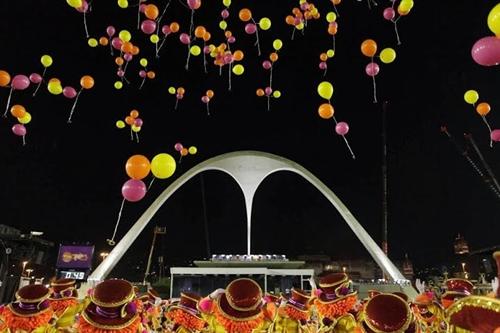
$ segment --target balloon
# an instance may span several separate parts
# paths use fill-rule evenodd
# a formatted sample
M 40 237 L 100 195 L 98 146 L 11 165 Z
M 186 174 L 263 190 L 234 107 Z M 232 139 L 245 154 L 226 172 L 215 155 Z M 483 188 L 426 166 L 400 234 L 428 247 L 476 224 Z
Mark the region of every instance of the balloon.
M 147 78 L 152 79 L 154 79 L 156 75 L 154 71 L 148 71 L 147 74 Z
M 81 7 L 82 5 L 82 0 L 66 0 L 66 1 L 71 7 L 76 8 Z
M 128 115 L 125 119 L 125 123 L 131 126 L 132 125 L 135 123 L 135 119 L 133 117 L 129 116 Z
M 377 50 L 377 45 L 375 41 L 371 39 L 366 39 L 368 40 L 363 41 L 361 45 L 361 50 L 362 54 L 368 57 L 373 57 L 375 54 Z
M 10 74 L 8 72 L 1 70 L 0 71 L 0 87 L 5 87 L 10 83 L 11 79 Z
M 20 136 L 25 136 L 27 131 L 25 126 L 21 124 L 16 124 L 12 127 L 12 131 L 15 135 Z
M 13 105 L 10 110 L 11 115 L 17 118 L 21 118 L 25 116 L 26 112 L 26 109 L 21 105 Z
M 76 97 L 77 95 L 77 94 L 76 90 L 72 87 L 66 86 L 68 87 L 64 87 L 63 92 L 62 92 L 65 97 L 71 99 Z
M 498 3 L 490 12 L 487 18 L 487 23 L 489 28 L 496 36 L 500 38 L 500 3 Z
M 80 83 L 83 89 L 91 89 L 94 85 L 94 80 L 91 76 L 87 75 L 81 77 Z
M 277 51 L 278 51 L 282 48 L 283 44 L 283 42 L 279 39 L 277 39 L 273 41 L 273 48 Z
M 135 119 L 139 116 L 139 112 L 136 110 L 132 110 L 130 113 L 130 117 L 134 118 Z
M 121 129 L 125 127 L 125 123 L 121 120 L 118 120 L 115 125 L 116 125 L 117 128 Z
M 465 92 L 464 97 L 465 102 L 472 105 L 476 103 L 478 101 L 479 97 L 479 95 L 477 91 L 473 90 L 469 90 Z
M 399 5 L 398 8 L 403 12 L 407 13 L 413 8 L 414 4 L 413 0 L 402 0 Z
M 264 91 L 267 96 L 271 95 L 273 90 L 272 89 L 272 88 L 268 86 L 268 87 L 265 88 Z
M 471 51 L 472 57 L 476 63 L 485 66 L 489 66 L 498 65 L 500 62 L 500 38 L 490 36 L 479 39 L 473 46 Z
M 188 150 L 187 148 L 183 148 L 180 153 L 181 153 L 181 156 L 185 156 L 188 155 Z
M 24 124 L 28 124 L 31 120 L 32 118 L 30 113 L 28 112 L 26 112 L 24 116 L 22 118 L 18 118 L 19 123 Z
M 326 19 L 328 23 L 330 23 L 334 22 L 336 19 L 336 14 L 333 12 L 329 12 L 328 14 L 327 12 Z
M 264 61 L 263 61 L 262 65 L 264 69 L 268 70 L 272 67 L 272 63 L 270 61 L 266 60 Z
M 280 98 L 281 96 L 281 92 L 279 90 L 275 90 L 272 95 L 273 95 L 274 98 Z
M 393 8 L 392 7 L 388 7 L 384 9 L 383 14 L 384 19 L 389 20 L 393 20 L 395 16 L 395 12 Z
M 143 124 L 143 120 L 141 118 L 137 118 L 136 120 L 135 118 L 134 125 L 138 127 L 142 127 Z
M 252 17 L 252 14 L 250 10 L 246 8 L 244 8 L 239 11 L 239 16 L 240 20 L 245 22 L 249 21 Z
M 154 156 L 151 162 L 151 171 L 156 178 L 160 179 L 164 179 L 168 178 L 173 175 L 176 169 L 176 162 L 174 158 L 169 154 L 165 153 L 161 153 Z
M 380 56 L 381 61 L 386 64 L 392 63 L 395 59 L 396 57 L 396 53 L 394 49 L 390 48 L 386 48 L 381 51 Z
M 88 45 L 91 47 L 97 47 L 98 45 L 98 41 L 94 38 L 89 38 L 88 41 Z
M 118 0 L 118 2 L 117 2 L 119 7 L 123 9 L 128 8 L 128 4 L 129 5 L 127 0 Z
M 32 73 L 29 77 L 30 81 L 35 84 L 37 84 L 41 82 L 42 82 L 43 79 L 41 75 L 37 73 Z
M 145 156 L 141 155 L 132 155 L 127 161 L 125 167 L 127 175 L 131 178 L 139 180 L 145 178 L 149 174 L 150 170 L 150 162 Z
M 123 85 L 124 84 L 120 81 L 115 81 L 114 85 L 115 89 L 122 89 Z
M 146 186 L 143 181 L 134 179 L 130 179 L 123 184 L 122 189 L 122 195 L 127 201 L 132 202 L 136 202 L 141 200 L 146 194 L 147 190 L 146 191 Z
M 224 6 L 229 7 L 231 4 L 231 0 L 223 0 L 223 4 Z
M 155 20 L 158 16 L 159 15 L 159 11 L 157 6 L 153 4 L 149 4 L 144 7 L 144 13 L 147 18 L 151 20 Z
M 181 143 L 177 143 L 174 145 L 174 149 L 179 152 L 183 149 L 183 145 Z
M 244 72 L 244 67 L 240 64 L 238 64 L 234 66 L 232 70 L 235 75 L 242 75 Z
M 335 51 L 333 49 L 329 49 L 326 54 L 327 54 L 328 59 L 329 58 L 331 58 L 335 55 Z
M 186 45 L 188 45 L 190 43 L 190 39 L 189 35 L 185 33 L 181 33 L 179 37 L 179 38 L 181 42 L 182 43 Z
M 178 23 L 176 22 L 172 22 L 169 26 L 169 27 L 171 31 L 171 32 L 175 33 L 179 31 L 180 27 Z
M 201 101 L 206 104 L 209 103 L 210 99 L 209 97 L 205 95 L 206 96 L 202 96 Z
M 14 90 L 23 90 L 29 87 L 30 83 L 30 81 L 28 77 L 24 75 L 17 75 L 12 78 L 12 80 L 11 85 Z
M 40 60 L 42 65 L 46 68 L 50 67 L 52 65 L 53 61 L 52 57 L 49 55 L 43 55 Z
M 197 148 L 194 146 L 190 146 L 188 150 L 189 154 L 193 155 L 197 153 Z
M 276 62 L 278 59 L 278 54 L 276 52 L 272 52 L 274 53 L 271 53 L 269 57 L 272 62 Z
M 328 69 L 326 68 L 328 67 L 326 62 L 320 62 L 319 67 L 320 69 L 324 70 Z
M 176 93 L 176 91 L 175 87 L 169 87 L 168 90 L 169 94 L 173 94 L 172 95 Z
M 132 125 L 131 126 L 131 130 L 136 133 L 137 133 L 141 131 L 141 127 L 137 126 L 134 124 Z
M 496 129 L 491 132 L 490 137 L 492 141 L 499 142 L 500 140 L 500 130 L 498 129 Z
M 107 46 L 109 44 L 109 40 L 106 37 L 102 36 L 104 37 L 100 37 L 99 40 L 99 44 L 103 46 Z
M 109 26 L 106 28 L 106 32 L 108 36 L 109 37 L 111 38 L 115 33 L 116 31 L 114 27 L 113 26 Z
M 114 37 L 111 41 L 111 43 L 112 47 L 118 50 L 121 50 L 121 46 L 123 45 L 123 41 L 118 37 Z
M 349 125 L 345 122 L 340 122 L 335 126 L 335 130 L 338 135 L 342 135 L 342 136 L 347 134 L 349 130 Z
M 201 7 L 201 0 L 187 0 L 188 7 L 192 10 L 195 10 Z
M 260 28 L 263 30 L 269 30 L 271 26 L 271 20 L 269 18 L 265 17 L 264 17 L 260 19 L 259 24 Z
M 318 113 L 321 118 L 326 119 L 332 118 L 334 114 L 334 109 L 332 105 L 328 103 L 324 103 L 320 105 L 318 109 Z
M 215 95 L 214 94 L 213 90 L 208 90 L 207 89 L 206 94 L 209 98 L 211 98 Z
M 63 91 L 63 89 L 60 82 L 56 81 L 51 81 L 53 82 L 49 82 L 47 88 L 50 93 L 54 95 L 58 95 L 62 93 Z
M 233 59 L 236 61 L 241 61 L 244 57 L 244 53 L 240 50 L 236 50 L 233 55 Z
M 177 93 L 180 95 L 184 95 L 185 91 L 186 90 L 182 87 L 178 87 L 177 89 Z
M 367 75 L 372 76 L 372 77 L 377 75 L 379 72 L 379 67 L 377 63 L 373 62 L 371 62 L 365 67 L 365 71 Z
M 260 97 L 264 96 L 265 93 L 263 89 L 260 88 L 256 90 L 256 95 Z
M 160 39 L 158 35 L 156 34 L 152 34 L 150 37 L 150 41 L 154 44 L 158 43 Z
M 198 45 L 194 45 L 190 48 L 190 52 L 193 56 L 197 56 L 201 54 L 201 49 Z
M 227 22 L 224 20 L 223 20 L 219 22 L 219 28 L 223 30 L 225 30 L 227 27 Z
M 141 30 L 146 34 L 152 34 L 156 29 L 156 22 L 148 19 L 149 20 L 144 20 L 141 24 Z
M 330 82 L 324 81 L 318 85 L 317 90 L 319 96 L 327 100 L 330 100 L 333 94 L 333 87 Z
M 195 36 L 198 38 L 203 38 L 204 34 L 205 36 L 206 30 L 203 26 L 197 26 L 194 31 Z
M 476 106 L 476 110 L 479 115 L 484 116 L 485 116 L 490 112 L 491 108 L 489 104 L 485 102 L 482 102 Z
M 223 19 L 227 19 L 228 18 L 230 14 L 228 10 L 226 9 L 224 9 L 223 11 L 222 9 L 221 16 Z
M 257 26 L 255 24 L 251 23 L 247 23 L 245 26 L 245 32 L 248 34 L 252 34 L 256 32 L 257 28 Z
M 119 33 L 119 37 L 122 42 L 129 42 L 131 39 L 131 33 L 127 30 L 121 30 Z

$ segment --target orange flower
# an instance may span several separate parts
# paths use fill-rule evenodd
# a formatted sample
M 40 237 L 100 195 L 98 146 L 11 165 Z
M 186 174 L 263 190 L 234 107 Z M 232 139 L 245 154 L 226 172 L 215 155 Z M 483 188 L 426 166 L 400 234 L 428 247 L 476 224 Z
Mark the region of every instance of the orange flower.
M 345 314 L 353 308 L 357 301 L 357 299 L 355 295 L 349 296 L 343 299 L 336 302 L 330 303 L 323 303 L 316 299 L 315 304 L 318 311 L 321 316 L 333 319 Z
M 128 327 L 120 329 L 110 330 L 109 330 L 98 328 L 92 325 L 86 321 L 82 319 L 81 318 L 78 324 L 77 331 L 80 333 L 136 333 L 140 331 L 139 329 L 141 325 L 141 321 L 140 317 L 137 317 Z
M 48 324 L 53 315 L 53 310 L 49 308 L 43 312 L 33 316 L 19 316 L 14 313 L 6 306 L 2 312 L 3 319 L 6 325 L 11 331 L 22 330 L 30 332 L 34 329 Z
M 251 333 L 255 329 L 261 325 L 264 320 L 264 314 L 261 312 L 257 315 L 251 319 L 243 321 L 238 321 L 232 320 L 226 317 L 221 313 L 220 309 L 216 306 L 214 309 L 214 314 L 216 318 L 218 323 L 223 326 L 227 333 Z
M 299 311 L 299 310 L 291 306 L 285 306 L 284 309 L 284 311 L 288 316 L 290 318 L 298 321 L 303 320 L 308 320 L 309 318 L 308 312 Z
M 78 304 L 78 300 L 76 299 L 59 299 L 61 300 L 53 299 L 55 300 L 50 300 L 50 304 L 52 308 L 56 314 L 58 316 L 62 315 L 64 311 L 68 308 Z
M 173 309 L 168 312 L 166 316 L 176 324 L 182 326 L 191 330 L 196 330 L 201 331 L 205 327 L 206 323 L 203 319 L 197 317 L 187 312 L 180 309 Z

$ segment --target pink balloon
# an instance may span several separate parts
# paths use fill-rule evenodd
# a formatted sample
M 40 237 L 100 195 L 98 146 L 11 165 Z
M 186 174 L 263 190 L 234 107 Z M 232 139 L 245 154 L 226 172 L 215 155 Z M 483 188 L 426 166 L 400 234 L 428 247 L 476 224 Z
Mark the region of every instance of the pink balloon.
M 365 69 L 366 74 L 370 76 L 376 76 L 379 72 L 380 69 L 377 63 L 373 62 L 372 62 L 368 64 Z
M 199 8 L 200 8 L 201 4 L 201 0 L 187 0 L 187 3 L 190 9 L 195 10 Z
M 500 129 L 496 129 L 492 131 L 490 136 L 492 141 L 499 142 L 500 140 Z
M 136 118 L 134 122 L 134 125 L 138 127 L 142 127 L 143 123 L 143 120 L 140 118 Z
M 120 50 L 123 43 L 119 37 L 114 37 L 111 42 L 111 43 L 113 47 L 114 48 L 118 50 Z
M 32 73 L 29 77 L 30 81 L 35 84 L 39 84 L 38 83 L 42 82 L 43 79 L 41 75 L 37 73 Z
M 233 56 L 231 54 L 228 54 L 224 55 L 223 59 L 225 64 L 228 64 L 233 62 Z
M 222 9 L 221 16 L 223 19 L 227 19 L 229 16 L 229 11 L 226 9 L 224 9 L 223 11 Z
M 82 6 L 81 6 L 77 8 L 76 7 L 77 11 L 78 11 L 82 13 L 87 13 L 89 8 L 89 6 L 86 0 L 82 0 Z
M 140 180 L 130 179 L 124 183 L 122 187 L 122 194 L 124 198 L 128 201 L 132 202 L 136 202 L 140 200 L 145 196 L 146 192 L 146 186 L 143 181 Z
M 307 11 L 309 8 L 309 4 L 306 2 L 305 2 L 301 4 L 300 7 L 302 11 Z
M 68 86 L 63 88 L 63 94 L 66 98 L 70 98 L 71 99 L 76 97 L 77 96 L 77 92 L 76 91 L 73 87 Z
M 335 126 L 335 130 L 338 135 L 342 135 L 342 136 L 347 134 L 349 130 L 349 125 L 345 122 L 340 122 Z
M 297 17 L 295 17 L 294 20 L 294 25 L 298 25 L 302 22 L 301 18 Z
M 206 104 L 209 103 L 210 99 L 209 97 L 205 95 L 206 96 L 204 96 L 201 98 L 202 102 Z
M 24 75 L 17 75 L 15 76 L 14 76 L 11 82 L 11 85 L 14 90 L 23 90 L 29 87 L 30 83 L 30 81 L 28 77 Z
M 141 70 L 139 71 L 139 75 L 141 78 L 145 78 L 147 74 L 145 70 Z
M 163 34 L 166 35 L 167 35 L 172 32 L 171 31 L 171 30 L 169 25 L 165 25 L 161 27 L 163 28 L 161 29 Z
M 152 34 L 156 29 L 156 22 L 148 19 L 146 20 L 144 20 L 141 24 L 141 30 L 146 34 Z
M 266 87 L 265 89 L 265 93 L 267 96 L 271 95 L 273 90 L 272 89 L 271 87 Z
M 133 55 L 129 53 L 125 53 L 123 57 L 125 61 L 129 62 L 130 61 L 133 59 Z
M 178 100 L 184 99 L 183 98 L 184 95 L 178 93 L 177 92 L 176 97 Z
M 174 146 L 174 149 L 179 152 L 183 149 L 183 145 L 182 144 L 178 142 L 178 144 L 177 142 Z
M 142 13 L 144 13 L 147 5 L 145 4 L 140 4 L 139 11 Z
M 485 66 L 492 66 L 500 64 L 500 38 L 492 36 L 488 36 L 480 39 L 474 44 L 471 51 L 472 57 L 476 63 Z
M 395 15 L 395 11 L 392 7 L 388 7 L 384 9 L 383 14 L 384 19 L 389 20 L 390 20 L 394 19 Z
M 117 76 L 122 77 L 124 77 L 125 73 L 122 69 L 119 69 L 117 72 Z
M 327 63 L 325 62 L 320 62 L 319 67 L 319 68 L 323 70 L 327 69 Z
M 190 39 L 189 35 L 185 33 L 181 33 L 179 37 L 179 38 L 181 42 L 182 43 L 186 45 L 188 45 L 190 43 Z
M 264 69 L 268 70 L 272 67 L 272 63 L 270 61 L 266 60 L 264 61 L 263 61 L 262 65 Z
M 116 31 L 114 27 L 113 26 L 109 26 L 106 28 L 106 32 L 108 36 L 109 37 L 111 38 L 115 33 Z
M 248 34 L 254 34 L 256 32 L 257 28 L 255 24 L 251 23 L 247 23 L 245 26 L 245 32 Z
M 205 46 L 203 49 L 203 51 L 205 54 L 209 54 L 211 53 L 210 48 L 209 46 Z
M 233 36 L 231 36 L 227 39 L 228 43 L 232 43 L 231 44 L 235 42 L 236 40 L 237 39 Z
M 12 127 L 12 131 L 15 135 L 20 136 L 25 136 L 27 131 L 25 126 L 22 124 L 16 124 Z

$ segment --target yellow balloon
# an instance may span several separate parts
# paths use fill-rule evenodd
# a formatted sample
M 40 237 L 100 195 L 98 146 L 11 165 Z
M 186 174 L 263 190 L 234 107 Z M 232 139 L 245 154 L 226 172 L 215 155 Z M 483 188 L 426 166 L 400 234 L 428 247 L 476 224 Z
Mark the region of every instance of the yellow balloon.
M 145 58 L 141 58 L 140 61 L 140 65 L 144 67 L 146 67 L 148 64 L 148 60 Z
M 487 23 L 490 30 L 498 37 L 500 37 L 500 3 L 498 3 L 490 12 L 487 19 Z
M 201 49 L 198 45 L 194 45 L 190 48 L 190 52 L 193 56 L 197 56 L 201 54 Z
M 190 146 L 188 150 L 189 154 L 193 155 L 197 153 L 197 148 L 194 146 Z
M 301 22 L 299 24 L 295 26 L 298 30 L 302 30 L 304 28 L 304 24 L 305 23 Z
M 123 88 L 123 83 L 120 81 L 116 81 L 114 84 L 114 88 L 118 90 Z
M 335 51 L 333 49 L 329 49 L 328 51 L 327 49 L 327 56 L 328 58 L 332 58 L 335 54 Z
M 31 121 L 32 117 L 31 117 L 30 113 L 26 112 L 24 116 L 21 118 L 17 118 L 19 122 L 19 123 L 23 124 L 27 124 Z
M 94 38 L 89 38 L 88 41 L 88 45 L 91 47 L 97 47 L 98 43 L 98 41 Z
M 125 123 L 121 120 L 118 120 L 116 123 L 116 127 L 120 129 L 124 128 L 125 127 Z
M 270 29 L 271 25 L 271 20 L 269 18 L 265 17 L 262 17 L 259 22 L 259 26 L 262 30 L 266 30 Z
M 119 33 L 119 38 L 124 42 L 128 42 L 130 41 L 132 37 L 130 32 L 126 30 L 121 30 Z
M 402 0 L 399 5 L 398 7 L 401 11 L 406 13 L 410 11 L 413 8 L 414 4 L 413 0 Z
M 224 0 L 222 1 L 224 6 L 229 7 L 231 4 L 231 0 Z
M 396 56 L 396 53 L 394 49 L 390 48 L 386 48 L 382 50 L 380 54 L 380 58 L 382 62 L 387 64 L 391 63 L 395 60 Z
M 53 60 L 51 56 L 49 55 L 43 55 L 40 60 L 43 66 L 46 67 L 46 68 L 51 66 L 53 62 Z
M 478 101 L 479 97 L 479 95 L 477 91 L 473 90 L 469 90 L 465 92 L 464 97 L 465 102 L 469 104 L 473 105 Z
M 234 74 L 238 75 L 242 75 L 244 72 L 244 67 L 240 64 L 238 64 L 234 66 L 232 70 Z
M 318 85 L 317 90 L 319 96 L 327 100 L 330 100 L 333 94 L 334 89 L 331 83 L 327 81 L 323 81 Z
M 277 51 L 281 49 L 283 45 L 283 42 L 279 39 L 277 39 L 273 41 L 273 48 Z
M 63 91 L 62 84 L 61 86 L 60 82 L 54 81 L 50 82 L 49 81 L 47 88 L 50 93 L 54 95 L 58 95 L 62 93 Z
M 74 8 L 78 8 L 82 6 L 82 0 L 66 0 L 66 1 L 70 6 Z
M 127 0 L 118 0 L 118 5 L 119 7 L 124 9 L 129 7 L 127 6 L 129 5 Z
M 220 29 L 225 30 L 226 30 L 227 26 L 227 22 L 224 20 L 223 20 L 219 22 L 219 25 Z
M 168 90 L 169 94 L 173 94 L 172 95 L 176 94 L 176 88 L 174 87 L 169 87 Z
M 281 96 L 281 92 L 279 90 L 275 90 L 273 93 L 273 97 L 276 98 L 280 98 Z
M 327 12 L 326 19 L 328 23 L 331 23 L 335 21 L 337 17 L 335 13 L 333 12 L 329 12 L 328 14 Z
M 176 161 L 170 154 L 162 153 L 154 156 L 150 163 L 151 167 L 151 171 L 155 178 L 164 179 L 168 178 L 173 175 L 176 169 Z M 194 147 L 190 147 L 190 149 L 192 148 Z
M 150 37 L 150 41 L 154 44 L 158 43 L 160 39 L 158 35 L 156 34 L 152 34 Z
M 141 127 L 137 126 L 134 124 L 131 126 L 131 130 L 134 132 L 136 132 L 136 133 L 141 131 Z

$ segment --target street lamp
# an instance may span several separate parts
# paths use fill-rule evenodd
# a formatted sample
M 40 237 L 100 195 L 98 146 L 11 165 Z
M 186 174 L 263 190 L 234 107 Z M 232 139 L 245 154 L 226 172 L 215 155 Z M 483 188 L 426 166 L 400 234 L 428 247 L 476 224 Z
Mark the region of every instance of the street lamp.
M 26 269 L 27 277 L 31 277 L 30 276 L 33 271 L 33 269 Z
M 109 254 L 109 252 L 101 252 L 100 255 L 103 261 Z
M 22 271 L 21 276 L 24 276 L 25 269 L 27 264 L 28 264 L 28 261 L 23 261 L 22 264 Z
M 462 265 L 462 269 L 464 273 L 466 272 L 465 267 L 466 263 L 462 262 L 461 265 Z

